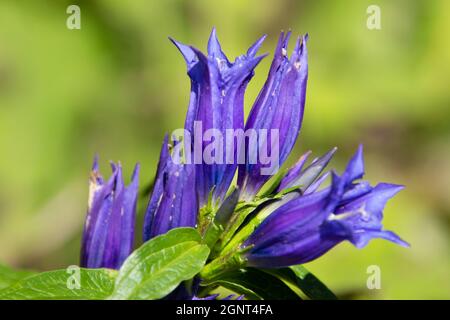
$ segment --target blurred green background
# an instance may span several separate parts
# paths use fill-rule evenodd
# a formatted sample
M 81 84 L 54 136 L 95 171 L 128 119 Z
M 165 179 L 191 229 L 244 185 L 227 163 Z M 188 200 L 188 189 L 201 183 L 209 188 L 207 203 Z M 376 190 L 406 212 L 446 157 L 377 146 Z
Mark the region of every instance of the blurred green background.
M 311 148 L 317 155 L 336 145 L 340 147 L 332 166 L 340 170 L 359 142 L 364 143 L 368 179 L 373 183 L 380 181 L 400 183 L 408 186 L 385 209 L 385 227 L 397 232 L 412 245 L 410 250 L 376 239 L 363 251 L 345 243 L 308 265 L 310 269 L 341 297 L 395 299 L 427 298 L 450 299 L 450 107 L 449 81 L 450 65 L 449 18 L 450 4 L 448 0 L 417 1 L 361 0 L 350 1 L 240 0 L 220 1 L 194 0 L 126 1 L 112 0 L 88 1 L 0 0 L 0 262 L 11 266 L 46 270 L 78 263 L 80 236 L 87 203 L 87 180 L 94 153 L 99 152 L 103 173 L 108 172 L 107 160 L 121 160 L 128 175 L 137 160 L 142 163 L 141 185 L 147 185 L 153 177 L 161 141 L 165 132 L 182 127 L 189 96 L 189 84 L 183 59 L 167 39 L 168 35 L 204 50 L 211 28 L 216 25 L 224 50 L 232 58 L 244 52 L 255 39 L 266 33 L 268 37 L 261 51 L 273 53 L 280 30 L 290 28 L 297 34 L 308 32 L 310 72 L 305 115 L 301 136 L 289 161 L 293 162 L 303 152 Z M 247 112 L 265 79 L 271 58 L 266 58 L 257 70 L 246 97 Z M 81 7 L 81 30 L 66 29 L 67 7 L 72 3 Z M 366 289 L 367 269 L 370 265 L 381 266 L 382 290 Z M 366 9 L 371 3 L 381 7 L 381 30 L 368 30 Z

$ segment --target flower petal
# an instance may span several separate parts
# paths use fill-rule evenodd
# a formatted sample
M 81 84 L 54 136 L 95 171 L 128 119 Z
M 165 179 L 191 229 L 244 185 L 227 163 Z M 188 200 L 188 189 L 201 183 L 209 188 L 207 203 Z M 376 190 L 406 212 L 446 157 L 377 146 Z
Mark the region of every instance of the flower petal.
M 277 158 L 280 167 L 288 156 L 294 145 L 301 127 L 305 102 L 306 88 L 308 69 L 306 44 L 307 36 L 299 39 L 290 60 L 287 56 L 287 46 L 291 32 L 287 32 L 286 36 L 282 33 L 270 68 L 268 77 L 251 110 L 245 128 L 247 130 L 252 129 L 258 131 L 258 141 L 257 146 L 246 143 L 246 163 L 239 166 L 238 185 L 242 190 L 243 199 L 249 199 L 253 197 L 270 177 L 270 174 L 263 174 L 260 169 L 264 167 L 261 162 L 251 163 L 250 159 L 255 159 L 256 155 L 261 155 L 261 150 L 266 149 L 267 156 L 278 151 Z M 278 134 L 278 149 L 272 150 L 272 139 L 276 139 L 272 130 L 276 130 Z M 262 130 L 267 130 L 267 136 L 260 134 Z M 276 173 L 275 167 L 272 174 Z
M 131 252 L 133 248 L 136 207 L 136 202 L 138 190 L 138 181 L 139 165 L 136 165 L 130 185 L 125 187 L 122 175 L 122 169 L 120 163 L 117 165 L 111 164 L 113 172 L 108 181 L 104 184 L 102 179 L 98 171 L 98 158 L 94 160 L 93 170 L 91 177 L 90 197 L 88 209 L 83 235 L 81 255 L 81 266 L 91 268 L 107 268 L 118 269 Z

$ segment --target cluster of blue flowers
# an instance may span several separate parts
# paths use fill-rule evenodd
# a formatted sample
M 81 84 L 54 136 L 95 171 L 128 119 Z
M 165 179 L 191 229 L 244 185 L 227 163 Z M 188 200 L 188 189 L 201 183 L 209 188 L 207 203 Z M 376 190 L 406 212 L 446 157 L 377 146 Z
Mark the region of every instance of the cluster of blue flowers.
M 364 246 L 373 238 L 383 238 L 404 246 L 408 245 L 393 232 L 382 230 L 382 212 L 387 201 L 401 190 L 402 186 L 384 183 L 373 186 L 361 180 L 364 174 L 363 151 L 360 146 L 342 174 L 324 170 L 334 154 L 334 149 L 307 165 L 308 152 L 263 196 L 275 200 L 275 204 L 265 207 L 264 219 L 254 227 L 246 238 L 236 242 L 236 251 L 242 264 L 253 267 L 274 268 L 301 264 L 315 259 L 346 239 L 359 248 Z M 228 129 L 240 130 L 254 129 L 279 130 L 279 165 L 286 160 L 295 144 L 303 119 L 308 72 L 306 36 L 298 37 L 291 55 L 286 52 L 291 32 L 281 34 L 266 81 L 251 109 L 248 119 L 244 122 L 244 93 L 257 65 L 265 56 L 256 54 L 265 37 L 259 40 L 233 62 L 226 57 L 213 30 L 209 39 L 207 56 L 195 48 L 172 40 L 185 59 L 191 83 L 191 94 L 184 129 L 193 134 L 195 121 L 200 121 L 204 130 L 217 129 L 223 132 Z M 206 230 L 199 219 L 207 211 L 212 217 L 209 222 L 214 223 L 214 215 L 226 205 L 227 194 L 237 195 L 231 212 L 237 204 L 254 203 L 262 199 L 258 194 L 271 176 L 261 174 L 261 164 L 247 161 L 256 148 L 247 144 L 233 148 L 234 152 L 240 148 L 245 148 L 246 161 L 242 165 L 236 162 L 229 164 L 183 163 L 173 151 L 173 146 L 166 135 L 163 143 L 152 192 L 145 216 L 143 235 L 144 242 L 177 227 L 197 227 L 202 231 Z M 83 267 L 96 268 L 104 267 L 118 269 L 133 249 L 139 165 L 135 170 L 129 186 L 124 186 L 121 165 L 112 164 L 113 174 L 106 183 L 101 176 L 95 159 L 90 181 L 90 197 L 82 244 L 81 263 Z M 226 243 L 221 243 L 221 249 L 232 243 L 233 233 Z M 230 221 L 221 221 L 226 231 Z M 232 182 L 237 172 L 237 181 L 235 187 Z M 323 186 L 328 178 L 332 181 L 328 186 Z M 231 150 L 223 146 L 224 155 Z

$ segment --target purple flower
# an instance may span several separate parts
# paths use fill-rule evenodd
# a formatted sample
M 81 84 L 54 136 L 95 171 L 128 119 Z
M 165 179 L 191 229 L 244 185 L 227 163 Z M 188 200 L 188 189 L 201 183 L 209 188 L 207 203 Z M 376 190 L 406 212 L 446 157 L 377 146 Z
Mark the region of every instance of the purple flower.
M 198 205 L 197 196 L 195 188 L 195 174 L 194 165 L 185 164 L 181 163 L 181 159 L 171 155 L 168 144 L 168 138 L 166 135 L 162 147 L 152 194 L 145 214 L 143 240 L 146 241 L 158 235 L 163 234 L 171 229 L 179 227 L 194 227 L 197 222 Z
M 207 54 L 171 39 L 184 57 L 191 82 L 190 100 L 182 136 L 164 137 L 152 192 L 144 217 L 143 240 L 147 241 L 174 228 L 183 227 L 196 227 L 211 250 L 208 263 L 193 281 L 182 283 L 165 299 L 214 300 L 217 295 L 198 298 L 200 282 L 242 267 L 275 268 L 306 263 L 322 255 L 345 239 L 359 248 L 364 247 L 372 238 L 383 238 L 404 246 L 409 245 L 392 232 L 382 229 L 383 210 L 388 200 L 404 187 L 398 185 L 381 183 L 374 187 L 365 181 L 360 181 L 364 174 L 363 152 L 361 145 L 341 175 L 328 171 L 323 173 L 335 152 L 336 147 L 307 165 L 310 152 L 304 154 L 294 166 L 262 195 L 256 196 L 261 188 L 286 160 L 295 145 L 303 120 L 308 73 L 307 50 L 307 35 L 298 38 L 290 58 L 286 52 L 291 33 L 281 33 L 267 79 L 257 98 L 244 127 L 244 93 L 257 65 L 265 56 L 255 56 L 265 37 L 261 38 L 231 63 L 223 52 L 214 28 L 209 38 Z M 91 173 L 88 211 L 82 241 L 81 266 L 91 268 L 119 268 L 132 251 L 133 247 L 139 168 L 136 164 L 129 186 L 124 185 L 121 164 L 112 164 L 112 176 L 105 182 L 99 173 L 97 157 Z M 226 196 L 237 170 L 237 185 Z M 323 189 L 321 184 L 331 175 L 331 185 Z M 267 166 L 264 157 L 277 161 Z M 243 299 L 232 295 L 222 300 Z
M 182 44 L 172 39 L 171 40 L 181 52 L 187 64 L 189 76 L 191 80 L 191 92 L 189 105 L 185 123 L 185 128 L 194 140 L 204 136 L 207 130 L 215 129 L 225 137 L 227 129 L 244 129 L 244 112 L 243 108 L 244 94 L 247 85 L 253 74 L 253 70 L 265 56 L 255 56 L 264 38 L 259 39 L 255 44 L 248 49 L 247 53 L 236 58 L 235 62 L 230 62 L 222 50 L 214 29 L 213 28 L 208 44 L 208 55 L 204 54 L 196 48 Z M 237 166 L 236 156 L 238 147 L 237 142 L 233 142 L 220 144 L 211 155 L 211 163 L 207 163 L 203 159 L 192 159 L 196 164 L 196 176 L 197 190 L 199 195 L 200 207 L 206 204 L 211 192 L 214 201 L 223 200 L 235 173 Z M 201 157 L 206 151 L 206 146 L 215 141 L 200 141 L 202 153 L 194 156 Z M 187 144 L 186 148 L 194 147 Z
M 105 182 L 99 172 L 98 165 L 98 159 L 96 156 L 93 166 L 90 178 L 90 186 L 88 210 L 83 234 L 81 254 L 81 266 L 89 268 L 107 268 L 118 269 L 133 250 L 134 233 L 138 184 L 139 164 L 136 165 L 132 176 L 130 185 L 125 187 L 122 175 L 122 168 L 120 163 L 116 165 L 111 162 L 112 170 L 112 174 L 108 181 Z
M 321 173 L 328 164 L 338 148 L 334 148 L 320 158 L 314 159 L 308 167 L 304 169 L 307 160 L 311 152 L 308 152 L 301 156 L 297 163 L 290 169 L 282 179 L 277 189 L 278 192 L 288 188 L 297 187 L 305 194 L 307 194 L 315 191 L 328 176 L 328 172 L 319 177 Z
M 317 258 L 341 242 L 347 240 L 359 248 L 363 247 L 373 238 L 383 238 L 404 246 L 409 245 L 391 231 L 382 230 L 382 212 L 387 201 L 404 187 L 383 182 L 372 188 L 367 182 L 354 182 L 363 176 L 364 172 L 362 146 L 350 161 L 342 176 L 333 175 L 332 185 L 326 189 L 299 197 L 287 203 L 273 212 L 255 231 L 244 243 L 244 247 L 248 247 L 248 251 L 244 254 L 249 266 L 260 267 L 281 267 L 305 263 Z
M 261 174 L 262 162 L 252 163 L 251 158 L 256 159 L 262 149 L 267 149 L 267 156 L 273 152 L 277 153 L 279 166 L 285 161 L 292 149 L 295 143 L 302 124 L 308 74 L 307 51 L 306 47 L 307 35 L 298 38 L 291 57 L 287 56 L 287 47 L 291 33 L 281 33 L 272 64 L 269 71 L 268 77 L 252 108 L 245 127 L 246 131 L 250 129 L 258 130 L 258 143 L 247 143 L 246 148 L 246 163 L 239 166 L 238 185 L 242 190 L 242 199 L 249 200 L 254 196 L 275 171 L 268 174 Z M 266 135 L 261 134 L 262 130 L 267 130 Z M 279 150 L 272 150 L 274 146 Z

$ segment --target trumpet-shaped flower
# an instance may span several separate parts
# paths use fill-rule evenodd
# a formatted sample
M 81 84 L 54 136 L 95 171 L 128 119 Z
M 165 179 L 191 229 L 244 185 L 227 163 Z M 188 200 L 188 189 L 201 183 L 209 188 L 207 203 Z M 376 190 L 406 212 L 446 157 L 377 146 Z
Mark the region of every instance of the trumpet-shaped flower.
M 244 255 L 248 265 L 258 267 L 280 267 L 306 263 L 322 255 L 342 241 L 347 240 L 359 248 L 363 247 L 373 238 L 383 238 L 404 246 L 409 245 L 391 231 L 382 230 L 382 212 L 387 201 L 404 187 L 383 182 L 372 188 L 365 182 L 353 182 L 362 177 L 364 172 L 361 146 L 351 160 L 342 176 L 333 175 L 332 184 L 329 188 L 294 199 L 278 209 L 267 218 L 244 243 L 244 247 L 249 247 Z
M 180 284 L 166 299 L 196 299 L 200 283 L 241 267 L 274 268 L 306 263 L 319 257 L 338 244 L 347 240 L 360 249 L 374 238 L 383 238 L 404 246 L 409 245 L 392 232 L 384 230 L 382 225 L 383 211 L 387 201 L 404 187 L 383 182 L 374 187 L 362 180 L 364 173 L 363 153 L 361 145 L 340 176 L 330 171 L 323 173 L 335 152 L 336 147 L 307 165 L 308 152 L 262 195 L 257 195 L 261 188 L 286 160 L 293 148 L 302 125 L 308 76 L 307 35 L 298 38 L 290 57 L 287 48 L 291 33 L 281 33 L 266 81 L 255 101 L 244 126 L 244 93 L 257 65 L 265 57 L 256 55 L 264 39 L 260 38 L 245 53 L 231 62 L 223 52 L 214 28 L 209 39 L 206 55 L 194 47 L 170 39 L 183 55 L 191 82 L 190 100 L 182 137 L 178 140 L 172 135 L 173 145 L 169 144 L 169 136 L 164 138 L 152 191 L 144 218 L 143 240 L 147 241 L 174 228 L 183 227 L 197 227 L 205 243 L 211 250 L 208 263 L 193 281 Z M 100 175 L 96 158 L 91 175 L 89 204 L 83 238 L 81 258 L 82 266 L 92 268 L 118 268 L 132 251 L 133 245 L 139 165 L 135 168 L 130 185 L 125 188 L 120 164 L 112 164 L 113 174 L 106 182 Z M 221 137 L 227 137 L 230 130 L 234 139 L 216 142 L 216 136 L 209 136 L 211 130 L 216 130 Z M 272 160 L 276 154 L 276 166 L 268 166 L 261 158 L 263 149 Z M 237 186 L 227 195 L 237 170 Z M 331 186 L 319 188 L 331 174 Z M 243 140 L 235 137 L 238 132 L 243 132 Z M 251 132 L 257 132 L 256 140 L 252 140 Z M 208 296 L 201 299 L 213 299 L 218 296 Z M 207 161 L 208 154 L 215 161 Z
M 183 164 L 180 159 L 171 157 L 168 142 L 168 137 L 166 136 L 163 143 L 152 194 L 146 212 L 144 224 L 144 242 L 158 235 L 165 233 L 171 229 L 179 227 L 195 227 L 197 220 L 198 204 L 196 191 L 194 187 L 195 183 L 195 176 L 194 165 L 190 164 Z
M 111 164 L 113 173 L 109 179 L 105 182 L 100 174 L 98 166 L 98 159 L 96 156 L 93 166 L 90 178 L 90 185 L 88 211 L 85 223 L 82 242 L 81 257 L 81 266 L 89 268 L 107 268 L 118 269 L 133 250 L 133 248 L 136 208 L 136 204 L 138 189 L 138 184 L 139 164 L 136 165 L 132 176 L 130 185 L 126 187 L 123 180 L 121 164 Z
M 250 159 L 256 158 L 255 152 L 259 154 L 261 149 L 267 149 L 268 154 L 275 152 L 278 158 L 278 165 L 281 166 L 288 156 L 295 143 L 302 124 L 304 110 L 308 72 L 307 51 L 306 47 L 307 35 L 298 38 L 290 59 L 287 54 L 287 47 L 291 33 L 289 32 L 285 35 L 281 34 L 269 72 L 268 77 L 251 110 L 245 126 L 245 130 L 267 130 L 267 134 L 258 136 L 258 144 L 246 144 L 246 163 L 239 166 L 238 185 L 242 190 L 242 198 L 247 200 L 251 199 L 271 176 L 276 173 L 276 166 L 273 170 L 263 174 L 261 170 L 264 165 L 259 161 L 255 163 L 251 163 Z
M 253 70 L 265 56 L 255 56 L 264 38 L 264 36 L 248 49 L 247 53 L 236 58 L 235 62 L 230 62 L 222 50 L 214 28 L 208 43 L 208 54 L 206 55 L 194 47 L 188 46 L 171 39 L 182 54 L 187 64 L 188 74 L 191 80 L 191 95 L 184 128 L 196 139 L 201 135 L 202 137 L 210 129 L 216 130 L 224 136 L 228 129 L 236 130 L 244 128 L 244 93 L 247 85 L 253 74 Z M 227 143 L 222 143 L 216 147 L 211 157 L 211 163 L 206 163 L 203 158 L 196 162 L 196 177 L 197 189 L 199 196 L 200 206 L 205 205 L 211 192 L 214 201 L 223 200 L 235 173 L 237 166 L 236 157 L 238 146 L 234 140 Z M 199 141 L 202 143 L 201 153 L 194 156 L 202 157 L 209 141 Z M 185 148 L 192 148 L 188 144 Z M 221 159 L 216 161 L 216 157 Z

